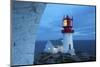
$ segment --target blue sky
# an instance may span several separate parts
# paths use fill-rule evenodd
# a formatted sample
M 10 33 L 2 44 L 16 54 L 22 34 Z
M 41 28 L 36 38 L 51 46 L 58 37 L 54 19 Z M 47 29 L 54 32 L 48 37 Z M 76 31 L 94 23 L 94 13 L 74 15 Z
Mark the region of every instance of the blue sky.
M 72 17 L 73 16 L 74 21 L 73 19 L 74 28 L 75 32 L 73 34 L 73 38 L 76 40 L 86 40 L 95 39 L 95 6 L 86 6 L 72 5 L 56 4 L 47 4 L 47 5 L 41 19 L 39 27 L 37 34 L 37 39 L 42 40 L 55 39 L 59 39 L 63 38 L 63 34 L 61 32 L 62 24 L 62 20 L 64 15 L 68 15 Z

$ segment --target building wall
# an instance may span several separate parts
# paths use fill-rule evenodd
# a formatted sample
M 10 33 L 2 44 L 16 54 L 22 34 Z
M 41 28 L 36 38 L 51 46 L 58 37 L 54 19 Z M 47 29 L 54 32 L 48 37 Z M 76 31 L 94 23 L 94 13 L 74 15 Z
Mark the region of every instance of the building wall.
M 34 48 L 35 44 L 36 32 L 37 31 L 40 20 L 45 8 L 46 4 L 40 3 L 24 2 L 14 1 L 12 5 L 12 24 L 11 22 L 12 28 L 11 26 L 12 31 L 11 29 L 12 34 L 11 37 L 12 35 L 11 39 L 12 43 L 11 41 L 12 45 L 12 65 L 22 65 L 33 64 L 34 60 Z

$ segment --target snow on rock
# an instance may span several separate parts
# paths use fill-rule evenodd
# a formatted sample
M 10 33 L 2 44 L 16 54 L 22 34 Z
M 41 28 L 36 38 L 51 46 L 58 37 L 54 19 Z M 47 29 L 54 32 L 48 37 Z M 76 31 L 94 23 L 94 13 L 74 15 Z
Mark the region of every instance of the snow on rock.
M 34 60 L 34 51 L 35 41 L 36 33 L 40 20 L 45 8 L 46 4 L 34 2 L 28 2 L 14 1 L 12 7 L 12 65 L 22 65 L 33 64 Z

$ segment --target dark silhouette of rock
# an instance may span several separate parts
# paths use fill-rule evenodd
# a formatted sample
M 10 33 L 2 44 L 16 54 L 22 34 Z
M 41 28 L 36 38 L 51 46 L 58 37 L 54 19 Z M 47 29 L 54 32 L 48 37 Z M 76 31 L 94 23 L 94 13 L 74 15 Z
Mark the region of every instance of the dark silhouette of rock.
M 76 55 L 71 55 L 67 53 L 62 53 L 60 52 L 55 54 L 47 53 L 46 52 L 44 53 L 39 54 L 38 60 L 34 62 L 36 63 L 34 64 L 52 64 L 65 63 L 79 62 L 89 61 L 93 61 L 94 60 L 95 62 L 95 57 L 91 56 L 87 53 L 79 53 L 79 56 L 78 54 Z

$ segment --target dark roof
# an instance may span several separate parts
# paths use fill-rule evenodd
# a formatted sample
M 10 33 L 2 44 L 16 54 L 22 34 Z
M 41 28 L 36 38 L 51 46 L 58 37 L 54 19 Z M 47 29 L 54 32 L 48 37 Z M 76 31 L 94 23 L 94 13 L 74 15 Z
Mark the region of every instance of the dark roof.
M 51 40 L 49 41 L 53 44 L 52 45 L 56 47 L 57 46 L 62 46 L 63 44 L 61 40 Z

